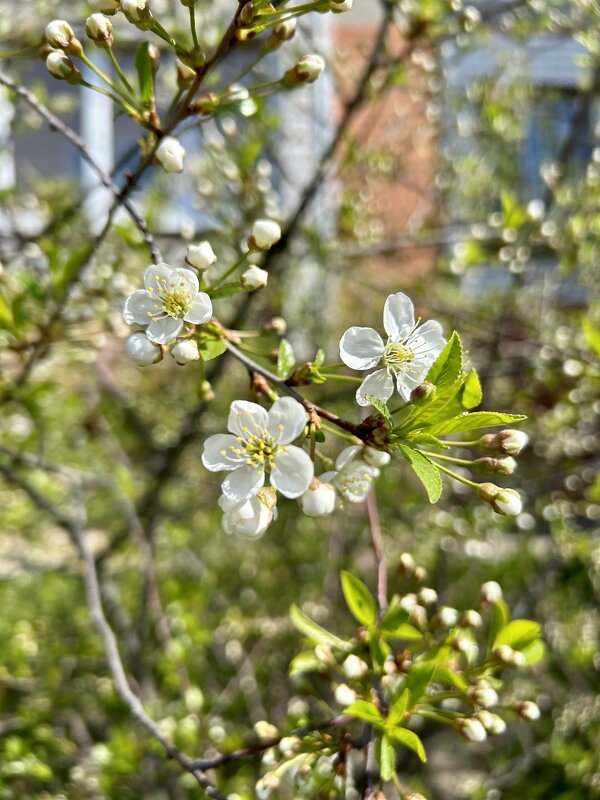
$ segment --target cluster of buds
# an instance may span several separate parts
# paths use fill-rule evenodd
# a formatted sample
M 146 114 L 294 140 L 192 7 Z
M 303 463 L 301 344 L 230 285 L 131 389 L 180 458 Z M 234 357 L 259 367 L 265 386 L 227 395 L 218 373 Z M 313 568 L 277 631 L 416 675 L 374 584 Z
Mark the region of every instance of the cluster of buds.
M 68 22 L 64 20 L 56 19 L 47 24 L 45 31 L 45 38 L 51 50 L 46 59 L 46 66 L 49 72 L 53 77 L 73 85 L 79 84 L 83 81 L 81 73 L 72 61 L 71 57 L 80 57 L 83 52 L 83 47 Z
M 528 435 L 521 431 L 508 429 L 495 434 L 487 434 L 469 445 L 480 449 L 490 455 L 474 460 L 469 464 L 474 468 L 482 472 L 506 476 L 513 474 L 517 467 L 517 463 L 514 457 L 519 454 L 528 442 Z M 496 513 L 506 516 L 516 516 L 522 512 L 522 501 L 518 492 L 513 489 L 500 487 L 490 482 L 485 482 L 478 485 L 478 496 L 485 502 L 489 503 Z

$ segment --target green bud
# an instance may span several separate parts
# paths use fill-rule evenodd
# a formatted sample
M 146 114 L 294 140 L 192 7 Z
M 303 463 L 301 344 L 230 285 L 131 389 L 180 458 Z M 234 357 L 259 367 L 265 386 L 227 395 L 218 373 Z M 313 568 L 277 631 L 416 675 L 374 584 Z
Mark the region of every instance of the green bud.
M 431 382 L 426 381 L 423 383 L 416 387 L 412 391 L 410 397 L 412 403 L 417 406 L 423 406 L 433 401 L 437 392 L 437 387 Z

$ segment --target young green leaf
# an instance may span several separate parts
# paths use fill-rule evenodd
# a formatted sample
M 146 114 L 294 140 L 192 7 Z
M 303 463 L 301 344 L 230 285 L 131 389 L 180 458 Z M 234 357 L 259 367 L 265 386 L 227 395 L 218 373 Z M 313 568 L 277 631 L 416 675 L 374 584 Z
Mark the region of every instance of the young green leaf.
M 512 425 L 525 419 L 526 417 L 522 415 L 512 414 L 497 412 L 476 412 L 468 413 L 466 412 L 432 426 L 427 430 L 437 436 L 453 433 L 476 430 L 482 428 L 508 425 Z
M 496 638 L 500 632 L 510 621 L 510 611 L 505 601 L 501 599 L 496 601 L 492 604 L 489 637 L 489 649 L 491 649 L 494 643 Z
M 521 649 L 521 652 L 525 659 L 525 665 L 530 667 L 545 657 L 546 651 L 546 647 L 544 643 L 541 639 L 536 639 L 528 645 Z
M 421 761 L 425 762 L 427 758 L 425 750 L 421 740 L 414 732 L 402 727 L 394 728 L 394 732 L 389 734 L 395 743 L 403 745 L 417 754 Z
M 346 708 L 344 709 L 344 713 L 362 720 L 370 724 L 380 728 L 383 727 L 384 720 L 378 708 L 373 703 L 359 699 Z
M 348 607 L 355 618 L 358 622 L 366 626 L 374 625 L 377 620 L 377 605 L 374 598 L 364 583 L 347 571 L 341 571 L 341 581 L 343 593 Z
M 462 404 L 465 409 L 469 410 L 479 405 L 482 400 L 482 389 L 478 374 L 475 369 L 471 369 L 468 374 L 462 390 Z
M 140 91 L 140 96 L 144 107 L 149 108 L 151 107 L 155 92 L 154 87 L 154 72 L 152 60 L 150 53 L 150 46 L 148 42 L 144 42 L 138 47 L 135 57 L 135 67 L 137 72 Z
M 372 394 L 366 394 L 365 397 L 371 406 L 382 415 L 390 427 L 391 429 L 393 426 L 393 424 L 390 412 L 386 403 Z
M 219 339 L 205 339 L 199 343 L 198 348 L 202 358 L 205 362 L 211 360 L 219 356 L 225 352 L 227 348 L 226 341 Z
M 430 502 L 435 503 L 440 498 L 442 491 L 442 482 L 440 472 L 436 465 L 431 462 L 428 458 L 419 451 L 406 445 L 398 445 L 402 454 L 410 464 L 413 470 L 425 488 Z
M 388 637 L 394 639 L 413 641 L 421 640 L 423 637 L 422 633 L 415 627 L 407 623 L 403 623 L 393 630 L 387 630 L 384 634 Z
M 326 644 L 332 647 L 344 650 L 350 649 L 350 643 L 336 636 L 320 626 L 305 614 L 294 604 L 290 608 L 290 618 L 295 627 L 308 638 L 315 643 L 320 644 Z
M 508 645 L 515 650 L 521 650 L 529 645 L 539 638 L 541 633 L 540 625 L 536 622 L 524 619 L 518 619 L 510 622 L 499 632 L 494 641 L 494 646 L 504 645 Z
M 436 385 L 439 389 L 451 385 L 457 381 L 461 374 L 462 370 L 462 347 L 460 339 L 457 332 L 453 332 L 445 347 L 429 370 L 425 380 Z
M 405 713 L 406 713 L 410 696 L 408 691 L 404 690 L 394 701 L 386 719 L 385 724 L 386 729 L 389 733 L 394 727 L 402 725 Z
M 380 767 L 381 777 L 384 781 L 390 781 L 394 775 L 395 769 L 395 751 L 392 743 L 387 735 L 383 734 L 377 742 L 376 748 L 376 752 Z
M 390 603 L 381 620 L 379 628 L 383 632 L 393 632 L 401 625 L 407 622 L 410 616 L 409 612 L 400 604 L 400 598 L 394 594 Z
M 410 693 L 409 707 L 412 708 L 415 704 L 421 700 L 433 678 L 437 668 L 436 662 L 431 661 L 417 661 L 412 665 L 405 683 L 405 687 Z
M 291 345 L 289 341 L 282 339 L 279 346 L 277 365 L 277 375 L 283 378 L 287 377 L 295 365 L 295 356 Z

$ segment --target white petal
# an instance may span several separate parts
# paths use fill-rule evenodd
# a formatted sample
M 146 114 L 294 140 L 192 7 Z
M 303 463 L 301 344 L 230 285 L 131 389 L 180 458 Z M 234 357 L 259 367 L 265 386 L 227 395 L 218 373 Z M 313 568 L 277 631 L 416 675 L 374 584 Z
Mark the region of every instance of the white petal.
M 236 455 L 235 450 L 239 450 L 239 443 L 235 436 L 228 434 L 217 434 L 207 438 L 205 442 L 202 457 L 202 463 L 209 470 L 214 472 L 219 471 L 228 471 L 233 470 L 240 466 L 244 461 L 243 455 Z
M 179 288 L 195 297 L 199 291 L 199 284 L 197 274 L 190 269 L 184 268 L 177 268 L 172 271 L 170 282 L 173 287 Z
M 355 445 L 346 447 L 338 456 L 335 462 L 335 467 L 337 471 L 341 470 L 355 458 L 359 454 L 363 447 Z
M 166 344 L 178 336 L 183 327 L 183 321 L 169 316 L 160 319 L 152 321 L 147 330 L 147 335 L 149 339 L 159 344 Z
M 139 290 L 132 293 L 127 299 L 125 303 L 123 314 L 125 321 L 129 324 L 133 324 L 148 325 L 151 321 L 151 315 L 160 312 L 161 306 L 151 294 L 144 290 Z
M 307 420 L 307 415 L 305 409 L 298 401 L 290 397 L 278 398 L 268 412 L 268 431 L 274 439 L 276 443 L 285 445 L 289 444 L 299 437 L 304 430 Z
M 384 328 L 389 337 L 394 341 L 398 341 L 401 338 L 413 327 L 415 322 L 414 313 L 414 307 L 412 302 L 408 296 L 400 292 L 387 297 L 384 308 Z
M 391 397 L 394 387 L 392 378 L 386 369 L 381 369 L 376 371 L 365 378 L 356 393 L 356 400 L 359 405 L 368 407 L 369 403 L 365 396 L 366 394 L 370 394 L 386 402 Z
M 237 468 L 226 477 L 222 484 L 222 492 L 228 499 L 242 501 L 254 495 L 264 484 L 264 469 L 245 465 Z
M 395 374 L 397 390 L 400 395 L 405 401 L 409 401 L 412 390 L 424 382 L 430 365 L 426 362 L 421 362 L 417 364 L 413 362 L 409 371 Z
M 199 292 L 194 299 L 190 307 L 184 316 L 184 319 L 189 322 L 195 324 L 201 324 L 209 321 L 212 316 L 213 311 L 211 299 L 205 292 Z
M 174 269 L 167 264 L 163 262 L 155 265 L 151 265 L 146 269 L 144 277 L 144 285 L 147 291 L 151 289 L 155 291 L 160 287 L 164 285 L 161 281 L 166 281 L 167 285 L 170 283 L 173 270 Z
M 293 499 L 299 497 L 308 487 L 314 475 L 313 463 L 308 453 L 298 447 L 292 445 L 281 449 L 276 453 L 270 479 L 272 485 L 286 497 Z
M 245 438 L 255 434 L 261 436 L 266 432 L 268 421 L 267 411 L 259 405 L 255 403 L 241 400 L 235 400 L 231 405 L 228 420 L 228 430 L 232 433 Z
M 384 344 L 379 334 L 372 328 L 355 326 L 348 329 L 343 335 L 340 341 L 340 357 L 344 364 L 353 369 L 362 370 L 371 369 L 377 365 L 384 352 Z
M 442 347 L 445 346 L 445 340 L 443 336 L 442 326 L 436 320 L 429 320 L 417 328 L 415 334 L 420 337 L 429 345 L 438 345 L 441 343 Z

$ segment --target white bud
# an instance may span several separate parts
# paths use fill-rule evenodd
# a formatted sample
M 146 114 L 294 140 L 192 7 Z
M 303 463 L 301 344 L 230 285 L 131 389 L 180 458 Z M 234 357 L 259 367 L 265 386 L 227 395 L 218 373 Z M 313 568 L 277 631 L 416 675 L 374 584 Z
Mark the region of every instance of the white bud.
M 287 758 L 289 758 L 301 750 L 302 742 L 298 736 L 288 736 L 282 738 L 279 744 L 279 748 L 282 754 Z
M 101 12 L 105 14 L 114 14 L 120 9 L 120 0 L 88 0 L 88 4 L 94 11 Z
M 357 699 L 357 693 L 346 684 L 339 684 L 336 688 L 334 693 L 335 701 L 342 707 L 350 706 Z
M 320 55 L 314 54 L 307 54 L 298 61 L 293 69 L 296 79 L 301 83 L 313 83 L 318 79 L 324 70 L 326 65 L 324 60 Z
M 177 78 L 178 88 L 186 88 L 190 86 L 196 77 L 196 71 L 191 67 L 185 64 L 179 59 L 176 60 Z
M 146 366 L 160 362 L 164 356 L 160 346 L 150 341 L 144 332 L 137 332 L 132 334 L 127 338 L 126 345 L 126 353 L 140 366 Z
M 100 46 L 108 46 L 112 44 L 113 36 L 112 32 L 113 28 L 111 21 L 101 13 L 95 13 L 88 17 L 85 24 L 86 35 L 97 44 Z
M 167 173 L 179 173 L 183 171 L 184 159 L 186 154 L 185 150 L 178 140 L 170 136 L 165 136 L 161 141 L 155 152 L 156 158 Z
M 78 83 L 81 79 L 81 74 L 72 61 L 62 50 L 54 50 L 47 55 L 46 62 L 46 66 L 50 74 L 54 77 L 61 80 L 65 80 L 71 83 Z
M 486 730 L 480 721 L 475 718 L 467 718 L 459 720 L 456 724 L 459 732 L 466 740 L 474 742 L 483 742 L 487 737 Z
M 273 772 L 267 772 L 256 784 L 255 789 L 258 800 L 267 800 L 271 797 L 271 792 L 275 791 L 279 788 L 280 780 L 278 776 Z
M 507 429 L 495 434 L 487 434 L 478 439 L 477 446 L 482 450 L 493 454 L 497 453 L 515 456 L 519 454 L 526 446 L 529 440 L 528 435 L 522 431 L 513 429 Z
M 278 223 L 272 220 L 266 219 L 260 219 L 255 221 L 252 227 L 251 235 L 248 241 L 248 245 L 251 250 L 266 251 L 279 241 L 281 237 L 281 229 Z
M 255 732 L 261 741 L 268 741 L 274 739 L 278 736 L 278 731 L 277 727 L 263 720 L 255 723 L 253 727 Z
M 325 665 L 331 665 L 335 663 L 335 659 L 332 650 L 330 646 L 325 644 L 317 644 L 314 650 L 316 659 Z
M 425 605 L 425 606 L 434 604 L 438 598 L 437 592 L 432 588 L 427 587 L 423 587 L 418 594 L 418 598 L 421 604 Z
M 58 49 L 62 49 L 66 50 L 75 40 L 75 35 L 73 30 L 66 20 L 55 19 L 48 23 L 45 30 L 45 36 L 46 40 L 51 47 Z
M 266 286 L 268 279 L 268 272 L 255 265 L 252 265 L 242 274 L 240 280 L 244 290 L 250 292 Z
M 363 451 L 362 456 L 365 462 L 371 466 L 380 468 L 388 465 L 391 460 L 391 455 L 384 451 L 368 446 L 366 446 Z
M 196 245 L 191 245 L 187 247 L 186 261 L 189 265 L 199 270 L 204 270 L 216 262 L 217 258 L 209 242 L 207 241 L 203 241 Z
M 494 706 L 498 704 L 499 700 L 497 693 L 490 685 L 485 682 L 482 682 L 477 685 L 470 687 L 467 693 L 468 699 L 474 704 L 486 708 Z
M 450 628 L 456 625 L 458 620 L 458 611 L 452 607 L 442 606 L 437 613 L 436 618 L 440 625 L 444 627 Z
M 514 709 L 524 720 L 533 721 L 540 719 L 540 710 L 537 704 L 531 701 L 522 701 L 514 705 Z
M 415 562 L 413 556 L 409 553 L 405 552 L 400 555 L 399 560 L 401 568 L 403 572 L 409 574 L 413 572 L 415 568 Z
M 404 596 L 400 599 L 400 606 L 405 610 L 411 612 L 417 605 L 417 598 L 415 594 L 411 593 Z
M 342 0 L 339 3 L 338 0 L 330 0 L 329 10 L 335 13 L 342 13 L 351 10 L 353 4 L 353 0 Z
M 494 648 L 493 653 L 497 661 L 506 666 L 517 667 L 523 666 L 525 663 L 525 656 L 520 652 L 515 650 L 508 645 L 499 645 Z
M 350 679 L 359 679 L 365 676 L 369 670 L 368 664 L 353 653 L 346 658 L 342 664 L 342 669 L 347 677 Z
M 481 615 L 476 611 L 472 609 L 468 609 L 470 610 L 465 611 L 461 620 L 461 626 L 468 628 L 479 628 L 482 626 L 483 622 Z
M 200 358 L 200 355 L 197 343 L 190 339 L 186 339 L 179 341 L 170 348 L 171 355 L 179 365 L 185 365 Z
M 322 482 L 318 478 L 314 478 L 308 488 L 298 500 L 299 505 L 304 514 L 310 517 L 323 517 L 329 515 L 334 511 L 336 502 L 336 493 L 334 487 L 329 483 Z
M 507 489 L 501 489 L 492 503 L 493 509 L 499 514 L 507 516 L 516 516 L 522 512 L 522 501 L 518 492 L 515 490 L 509 488 Z
M 488 733 L 492 735 L 499 735 L 505 732 L 507 726 L 503 719 L 497 714 L 492 713 L 486 710 L 481 710 L 474 715 L 482 724 Z
M 503 598 L 503 592 L 501 586 L 495 581 L 488 581 L 483 584 L 480 589 L 480 601 L 487 604 L 491 604 Z
M 286 19 L 273 28 L 273 37 L 281 42 L 291 40 L 296 32 L 297 22 L 295 18 Z
M 134 24 L 142 30 L 148 30 L 153 26 L 154 22 L 153 18 L 148 6 L 148 0 L 121 0 L 121 8 L 128 21 Z

